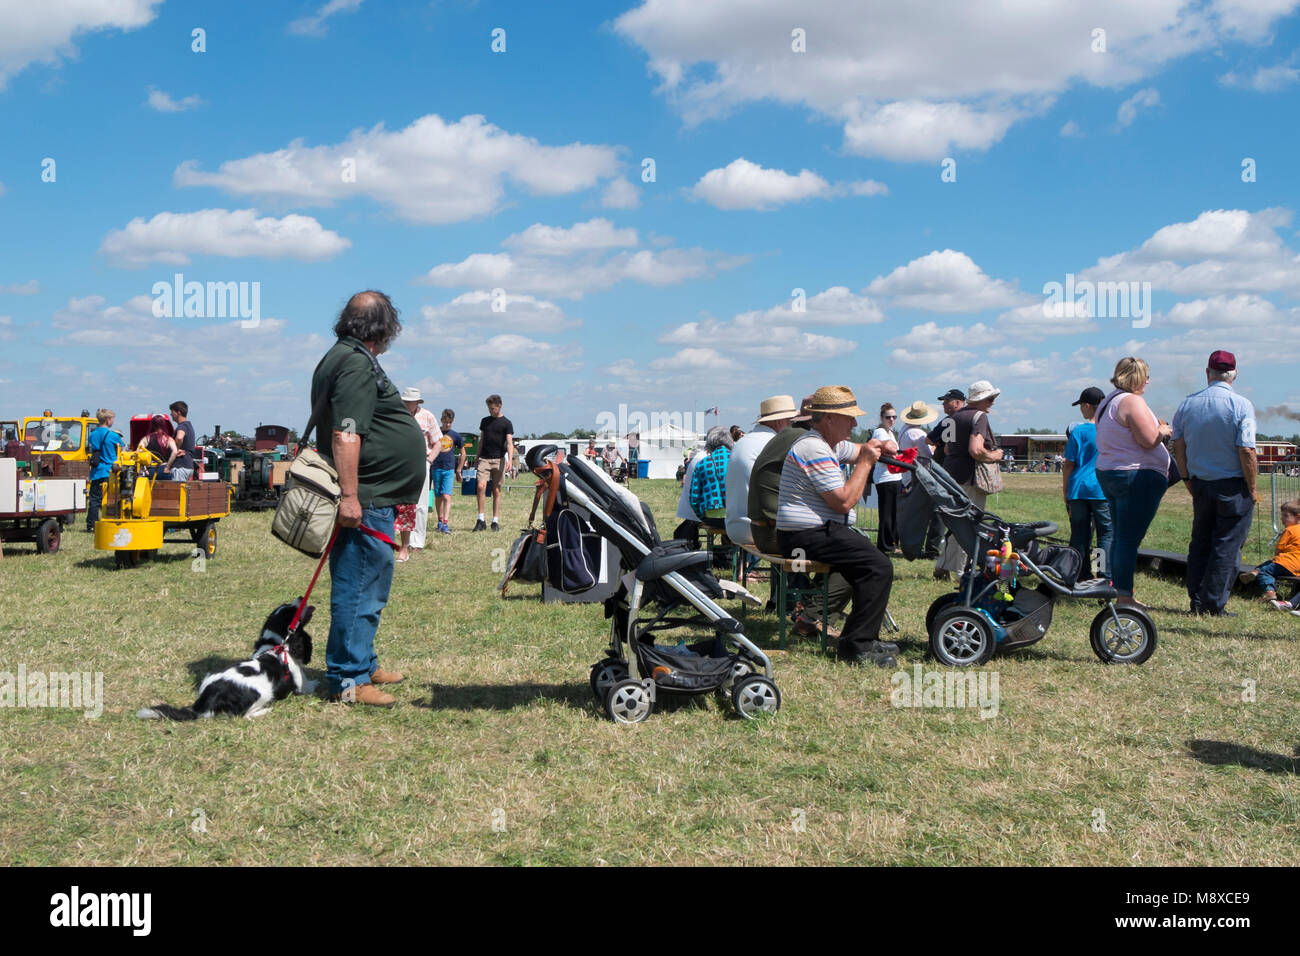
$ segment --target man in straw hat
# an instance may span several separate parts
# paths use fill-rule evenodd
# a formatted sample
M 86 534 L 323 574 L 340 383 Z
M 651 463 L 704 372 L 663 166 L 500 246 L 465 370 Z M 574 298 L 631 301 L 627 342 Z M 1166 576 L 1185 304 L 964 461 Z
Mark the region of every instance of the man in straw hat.
M 726 478 L 726 532 L 729 540 L 739 546 L 753 546 L 754 540 L 748 508 L 750 482 L 754 464 L 760 453 L 772 438 L 789 427 L 798 412 L 792 396 L 778 395 L 761 400 L 759 414 L 754 428 L 739 439 L 732 450 Z
M 898 442 L 900 453 L 912 448 L 916 449 L 916 465 L 927 468 L 932 461 L 933 455 L 926 426 L 939 419 L 940 412 L 919 399 L 903 410 L 900 416 L 903 429 Z M 933 559 L 938 557 L 943 546 L 944 528 L 936 510 L 932 515 L 926 534 L 922 558 Z M 904 471 L 903 476 L 903 488 L 907 487 L 912 479 L 911 473 Z
M 749 481 L 746 512 L 750 520 L 748 525 L 754 548 L 764 554 L 781 554 L 775 525 L 779 504 L 779 492 L 784 461 L 794 443 L 808 434 L 812 418 L 807 409 L 814 396 L 809 395 L 802 400 L 798 413 L 788 419 L 788 424 L 768 439 L 754 460 Z M 808 595 L 806 606 L 795 622 L 795 632 L 808 637 L 820 634 L 822 615 L 821 594 Z M 829 599 L 825 612 L 827 622 L 847 605 L 853 594 L 849 584 L 840 574 L 830 574 L 828 583 Z M 828 623 L 827 634 L 838 639 L 841 630 Z
M 866 413 L 858 407 L 853 391 L 845 386 L 826 386 L 816 390 L 806 408 L 811 417 L 811 431 L 794 442 L 783 463 L 776 522 L 777 538 L 783 555 L 826 563 L 846 579 L 852 591 L 853 606 L 838 645 L 838 658 L 846 663 L 894 666 L 897 645 L 882 643 L 878 639 L 893 580 L 893 564 L 864 536 L 849 526 L 849 514 L 862 498 L 873 467 L 882 453 L 895 454 L 897 444 L 874 439 L 862 445 L 847 441 L 855 426 L 857 417 Z M 842 470 L 844 464 L 856 465 L 846 482 Z

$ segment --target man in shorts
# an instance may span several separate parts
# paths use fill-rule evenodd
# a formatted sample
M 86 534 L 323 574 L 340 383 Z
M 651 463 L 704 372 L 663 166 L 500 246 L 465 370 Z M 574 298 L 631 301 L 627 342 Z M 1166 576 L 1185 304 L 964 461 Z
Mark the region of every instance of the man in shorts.
M 481 420 L 477 462 L 477 490 L 478 516 L 473 532 L 486 530 L 485 515 L 485 501 L 487 484 L 492 481 L 492 531 L 500 531 L 499 518 L 501 488 L 503 477 L 513 477 L 513 424 L 502 415 L 502 400 L 500 395 L 494 394 L 485 399 L 489 414 Z
M 454 410 L 444 409 L 441 415 L 441 451 L 434 460 L 432 476 L 437 518 L 437 533 L 451 534 L 449 519 L 454 485 L 460 482 L 466 459 L 463 436 L 452 428 L 455 416 Z

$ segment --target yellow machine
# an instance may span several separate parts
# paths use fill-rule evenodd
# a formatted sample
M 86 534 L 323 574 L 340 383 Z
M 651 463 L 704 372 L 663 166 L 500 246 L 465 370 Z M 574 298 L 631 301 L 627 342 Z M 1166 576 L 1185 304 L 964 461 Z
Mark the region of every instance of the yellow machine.
M 65 461 L 87 461 L 89 456 L 86 441 L 90 433 L 98 424 L 98 419 L 78 416 L 72 417 L 54 416 L 47 422 L 42 416 L 24 418 L 22 425 L 22 436 L 35 455 L 55 455 Z
M 230 484 L 220 481 L 176 482 L 148 477 L 149 468 L 162 464 L 160 459 L 147 450 L 128 450 L 123 447 L 109 479 L 103 511 L 94 528 L 95 549 L 115 552 L 118 567 L 137 566 L 144 556 L 153 554 L 165 543 L 187 543 L 210 559 L 216 552 L 216 522 L 230 513 L 232 493 Z M 185 532 L 185 537 L 165 537 L 173 532 Z

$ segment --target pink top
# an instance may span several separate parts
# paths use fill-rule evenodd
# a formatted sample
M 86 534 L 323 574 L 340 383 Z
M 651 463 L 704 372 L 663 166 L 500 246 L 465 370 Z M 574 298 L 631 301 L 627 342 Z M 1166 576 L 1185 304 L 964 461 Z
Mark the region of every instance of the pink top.
M 1141 446 L 1130 429 L 1116 420 L 1116 414 L 1131 393 L 1116 389 L 1109 394 L 1102 404 L 1096 427 L 1098 454 L 1095 467 L 1097 471 L 1121 471 L 1147 469 L 1167 475 L 1169 470 L 1170 454 L 1162 442 L 1148 449 Z M 1148 407 L 1147 412 L 1158 426 L 1158 417 Z
M 424 436 L 426 444 L 426 462 L 431 464 L 441 451 L 441 444 L 442 434 L 438 421 L 429 410 L 421 406 L 414 412 L 414 417 Z

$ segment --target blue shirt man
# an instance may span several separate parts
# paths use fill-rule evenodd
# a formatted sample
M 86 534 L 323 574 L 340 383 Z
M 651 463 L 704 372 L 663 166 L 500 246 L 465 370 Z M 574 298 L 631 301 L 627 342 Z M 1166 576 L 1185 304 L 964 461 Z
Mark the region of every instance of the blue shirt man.
M 1207 387 L 1187 397 L 1180 405 L 1172 421 L 1173 454 L 1193 498 L 1193 524 L 1189 547 L 1186 585 L 1193 615 L 1235 616 L 1225 608 L 1238 573 L 1242 546 L 1249 532 L 1258 495 L 1256 488 L 1255 414 L 1249 401 L 1235 392 L 1232 386 L 1237 376 L 1235 355 L 1220 349 L 1212 353 L 1207 364 Z
M 86 444 L 87 450 L 93 458 L 93 464 L 89 473 L 86 518 L 86 532 L 93 532 L 101 510 L 104 491 L 113 466 L 116 462 L 123 440 L 111 427 L 116 417 L 110 410 L 101 409 L 98 418 L 100 425 L 89 434 Z
M 1182 401 L 1172 421 L 1173 439 L 1185 441 L 1188 477 L 1211 481 L 1244 477 L 1244 471 L 1239 449 L 1256 447 L 1256 421 L 1252 404 L 1234 390 L 1230 381 L 1217 380 Z

